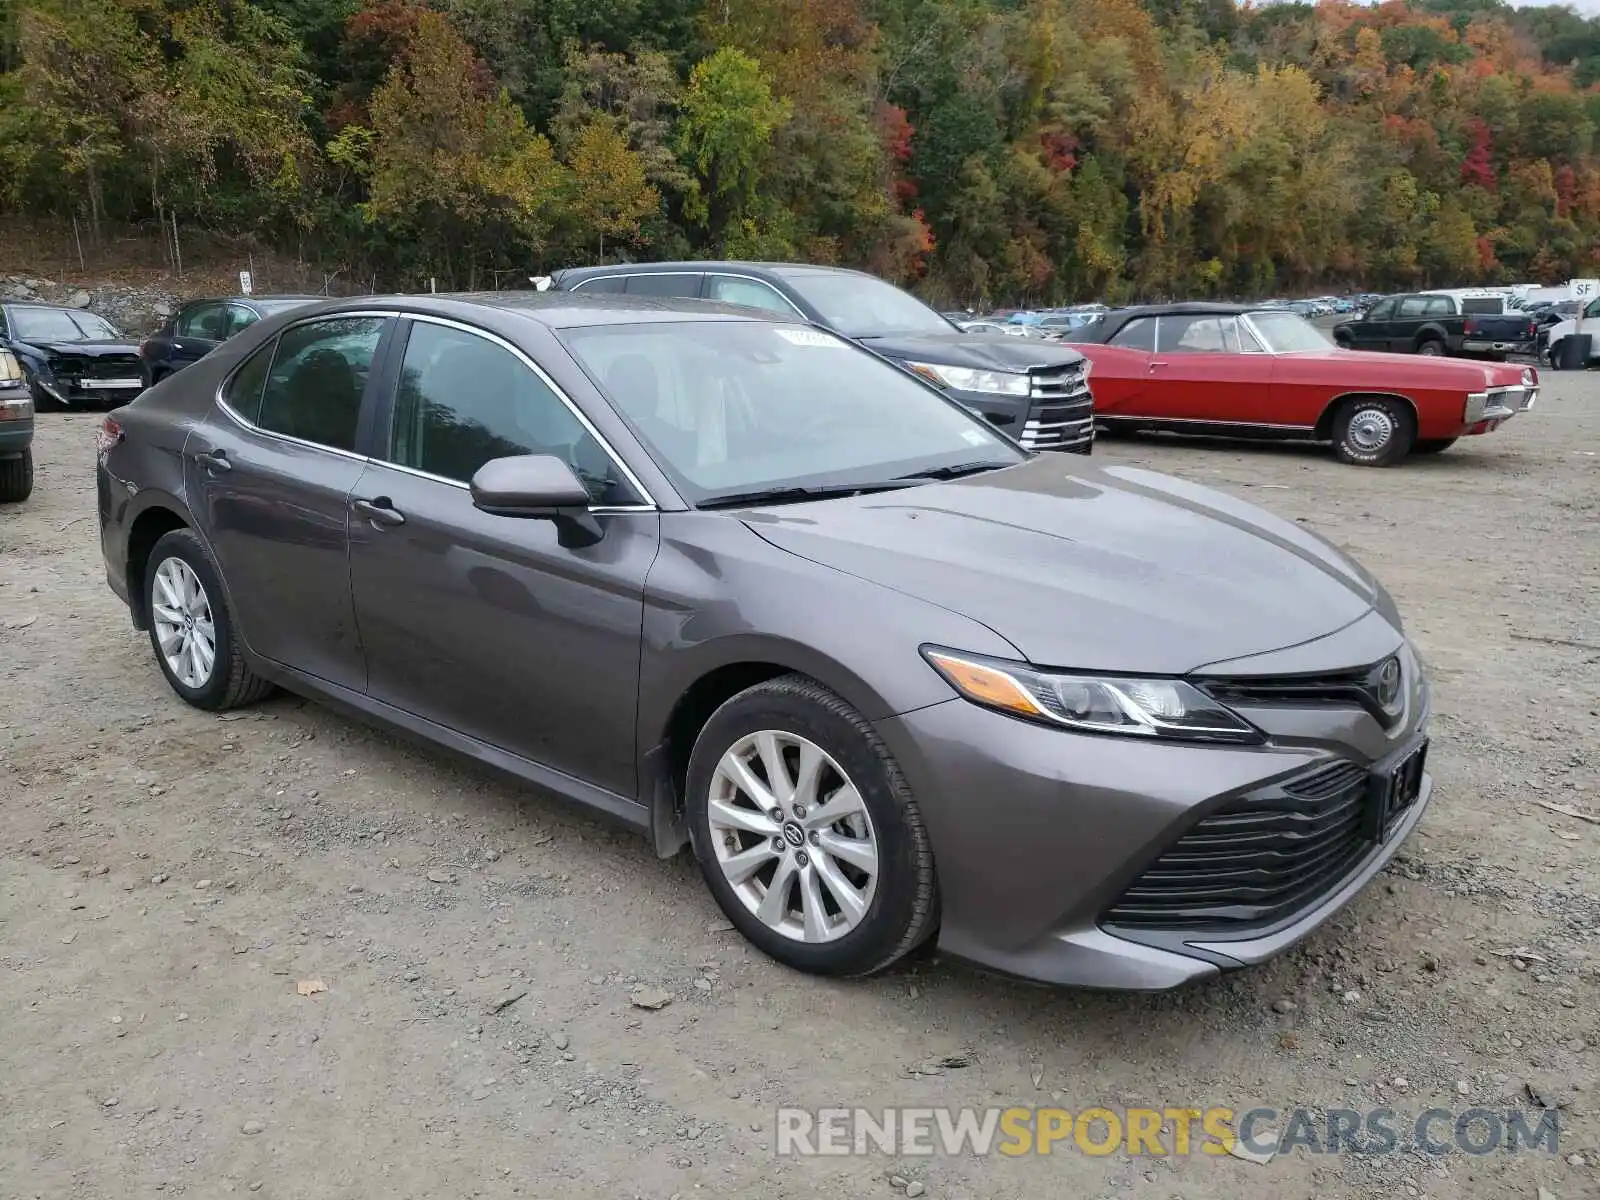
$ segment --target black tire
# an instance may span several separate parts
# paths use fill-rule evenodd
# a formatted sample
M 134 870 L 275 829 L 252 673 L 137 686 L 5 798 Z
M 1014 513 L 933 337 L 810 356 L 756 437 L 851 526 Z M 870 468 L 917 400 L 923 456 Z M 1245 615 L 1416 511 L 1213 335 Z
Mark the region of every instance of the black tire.
M 199 537 L 190 529 L 176 529 L 158 539 L 145 565 L 143 583 L 151 646 L 159 667 L 174 691 L 191 706 L 210 711 L 222 711 L 255 702 L 273 691 L 273 685 L 255 674 L 246 662 L 218 572 Z M 155 618 L 157 573 L 160 566 L 173 557 L 185 563 L 199 580 L 210 609 L 215 638 L 215 656 L 209 675 L 199 686 L 191 686 L 178 678 L 168 663 L 160 645 L 158 625 Z
M 933 853 L 915 800 L 894 758 L 869 724 L 849 704 L 811 679 L 789 674 L 745 690 L 724 703 L 709 719 L 696 741 L 687 773 L 686 811 L 697 856 L 711 893 L 731 922 L 759 949 L 792 968 L 824 976 L 863 976 L 884 969 L 926 941 L 937 925 L 938 901 Z M 778 933 L 749 909 L 729 882 L 717 860 L 708 813 L 713 776 L 723 755 L 742 739 L 768 729 L 806 738 L 832 757 L 862 797 L 877 840 L 879 871 L 872 900 L 855 928 L 831 941 L 807 942 Z
M 1428 338 L 1417 344 L 1416 354 L 1427 356 L 1441 356 L 1445 354 L 1445 347 L 1443 342 L 1436 338 Z
M 1353 338 L 1347 333 L 1336 332 L 1334 336 L 1335 343 L 1339 348 L 1347 350 L 1353 349 Z
M 1429 455 L 1441 453 L 1455 444 L 1458 439 L 1454 437 L 1440 439 L 1417 439 L 1412 446 L 1411 453 L 1415 455 Z
M 1353 465 L 1387 467 L 1402 459 L 1410 450 L 1415 440 L 1416 426 L 1415 417 L 1409 405 L 1393 397 L 1354 397 L 1342 404 L 1332 423 L 1332 437 L 1335 453 L 1340 460 Z M 1389 432 L 1381 441 L 1374 441 L 1374 434 L 1385 429 Z M 1363 419 L 1372 413 L 1370 421 Z
M 0 460 L 0 503 L 18 503 L 27 500 L 33 490 L 34 472 L 32 452 L 30 447 L 17 457 Z

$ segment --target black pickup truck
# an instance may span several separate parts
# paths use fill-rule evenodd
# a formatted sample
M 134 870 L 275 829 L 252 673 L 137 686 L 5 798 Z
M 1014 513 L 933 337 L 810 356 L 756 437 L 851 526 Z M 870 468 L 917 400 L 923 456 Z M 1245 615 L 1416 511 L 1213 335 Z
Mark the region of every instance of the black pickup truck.
M 1527 313 L 1506 309 L 1502 295 L 1435 292 L 1392 296 L 1380 299 L 1358 319 L 1336 325 L 1332 333 L 1339 346 L 1362 350 L 1488 358 L 1504 360 L 1508 354 L 1536 354 L 1539 332 L 1537 322 Z

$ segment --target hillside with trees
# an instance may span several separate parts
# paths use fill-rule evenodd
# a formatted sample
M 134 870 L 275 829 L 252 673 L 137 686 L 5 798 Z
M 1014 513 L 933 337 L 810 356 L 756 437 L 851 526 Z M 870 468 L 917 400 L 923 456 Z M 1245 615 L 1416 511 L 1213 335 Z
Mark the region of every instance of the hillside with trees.
M 1059 302 L 1096 296 L 1247 295 L 1357 284 L 1382 288 L 1600 273 L 1600 23 L 1563 8 L 1512 9 L 1494 0 L 1396 0 L 1373 7 L 1336 1 L 1237 6 L 1229 0 L 240 0 L 0 0 L 0 211 L 18 218 L 75 218 L 91 240 L 119 222 L 170 223 L 242 234 L 313 261 L 355 263 L 387 287 L 483 286 L 511 274 L 618 258 L 710 256 L 813 260 L 862 266 L 947 302 Z

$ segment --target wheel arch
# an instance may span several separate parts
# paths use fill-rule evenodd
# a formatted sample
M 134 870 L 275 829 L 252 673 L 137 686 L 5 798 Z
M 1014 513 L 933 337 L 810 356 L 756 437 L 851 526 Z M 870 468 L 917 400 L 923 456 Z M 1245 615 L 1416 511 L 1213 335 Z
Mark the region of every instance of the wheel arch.
M 1331 399 L 1323 409 L 1315 425 L 1314 436 L 1317 441 L 1331 440 L 1333 421 L 1340 408 L 1349 403 L 1365 399 L 1388 399 L 1398 401 L 1408 407 L 1415 425 L 1420 421 L 1420 413 L 1414 400 L 1402 393 L 1365 389 L 1360 389 L 1343 393 Z
M 177 501 L 159 496 L 146 505 L 130 523 L 125 552 L 125 579 L 128 590 L 129 606 L 135 627 L 142 630 L 148 628 L 146 573 L 151 553 L 157 543 L 166 533 L 179 529 L 194 529 L 193 523 L 187 519 Z
M 658 706 L 652 712 L 642 705 L 640 716 L 641 771 L 642 797 L 649 807 L 652 839 L 660 857 L 671 857 L 689 843 L 689 830 L 683 818 L 684 793 L 690 757 L 699 735 L 715 711 L 743 690 L 789 674 L 806 678 L 835 693 L 869 720 L 892 711 L 885 700 L 852 669 L 808 647 L 765 639 L 747 646 L 745 638 L 733 638 L 717 657 L 701 659 L 690 668 L 663 716 Z

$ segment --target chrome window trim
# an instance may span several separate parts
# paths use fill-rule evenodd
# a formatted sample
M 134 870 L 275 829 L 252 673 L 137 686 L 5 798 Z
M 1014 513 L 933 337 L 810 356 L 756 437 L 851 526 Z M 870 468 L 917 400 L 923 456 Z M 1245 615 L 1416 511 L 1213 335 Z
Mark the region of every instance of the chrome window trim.
M 214 396 L 215 404 L 242 428 L 250 432 L 290 444 L 323 451 L 357 462 L 366 463 L 372 461 L 368 456 L 266 429 L 247 420 L 224 399 L 224 392 L 239 372 L 264 347 L 258 347 L 256 351 L 249 354 L 230 370 L 219 383 Z M 289 331 L 300 326 L 328 320 L 377 318 L 387 320 L 400 316 L 394 311 L 360 310 L 319 315 L 295 321 L 285 325 L 272 337 L 272 353 L 268 368 L 268 381 L 275 363 L 282 336 Z
M 768 281 L 749 275 L 731 271 L 709 270 L 705 272 L 706 285 L 708 292 L 713 277 L 720 276 L 754 284 L 765 288 L 780 300 L 793 314 L 810 323 L 808 319 L 795 304 Z M 709 302 L 725 303 L 739 307 L 753 307 L 756 311 L 767 312 L 772 311 L 755 306 L 739 305 L 734 301 L 720 299 L 709 295 L 701 297 Z M 774 316 L 782 315 L 774 312 Z
M 369 458 L 365 460 L 370 466 L 397 471 L 428 481 L 441 484 L 464 491 L 470 492 L 470 484 L 386 460 Z M 592 505 L 587 508 L 590 513 L 603 515 L 618 513 L 653 512 L 659 511 L 654 505 L 648 504 L 638 505 Z
M 574 293 L 581 291 L 586 284 L 602 279 L 615 279 L 628 280 L 648 276 L 663 276 L 672 277 L 699 276 L 708 281 L 713 274 L 756 284 L 765 287 L 785 303 L 794 314 L 809 324 L 814 324 L 792 301 L 767 280 L 745 273 L 707 267 L 693 270 L 649 271 L 597 274 L 581 280 L 573 285 L 570 291 Z M 682 299 L 702 299 L 709 302 L 730 303 L 734 302 L 715 300 L 710 296 L 698 297 L 667 297 Z M 769 311 L 762 308 L 754 311 Z
M 646 502 L 638 505 L 590 505 L 590 513 L 658 512 L 659 504 L 609 442 L 546 372 L 525 353 L 503 337 L 466 323 L 438 316 L 393 310 L 358 310 L 307 317 L 287 324 L 273 336 L 272 358 L 275 363 L 279 340 L 285 333 L 300 326 L 330 320 L 363 318 L 406 319 L 440 325 L 485 338 L 507 349 L 542 380 L 596 440 L 608 457 Z M 255 356 L 253 352 L 235 365 L 219 383 L 214 396 L 215 404 L 245 431 L 291 444 L 334 454 L 352 461 L 395 469 L 425 479 L 470 491 L 468 484 L 379 458 L 363 455 L 269 430 L 249 422 L 224 400 L 224 392 L 242 368 Z

